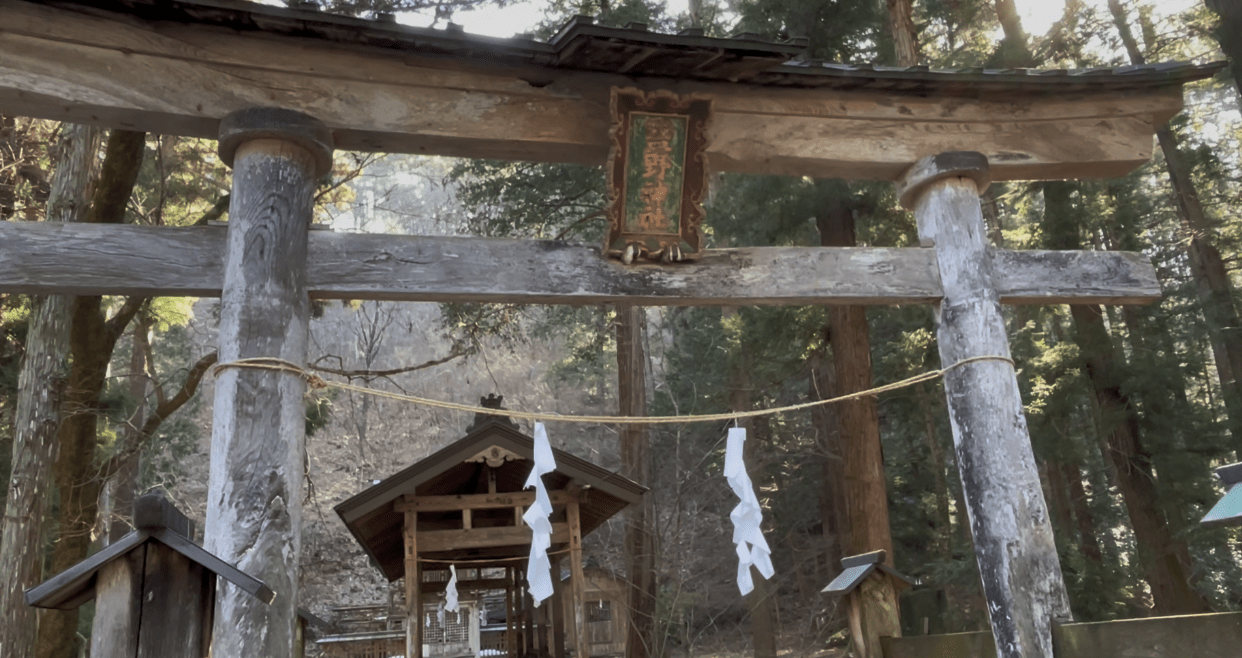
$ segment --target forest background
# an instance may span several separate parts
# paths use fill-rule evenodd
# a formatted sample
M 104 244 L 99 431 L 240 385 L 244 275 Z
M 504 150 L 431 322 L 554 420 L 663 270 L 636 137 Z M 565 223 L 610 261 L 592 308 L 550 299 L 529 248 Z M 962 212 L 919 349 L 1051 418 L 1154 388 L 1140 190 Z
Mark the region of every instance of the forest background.
M 1197 522 L 1220 495 L 1212 467 L 1236 461 L 1242 448 L 1242 333 L 1237 294 L 1242 194 L 1237 83 L 1226 74 L 1186 89 L 1186 111 L 1160 132 L 1154 160 L 1125 178 L 1102 181 L 996 184 L 982 198 L 992 240 L 997 247 L 1140 250 L 1156 263 L 1165 298 L 1146 307 L 1057 306 L 1006 308 L 1013 354 L 1075 619 L 1085 621 L 1242 608 L 1242 536 L 1237 529 L 1203 530 Z M 747 457 L 762 503 L 778 576 L 747 599 L 738 596 L 727 518 L 735 501 L 722 477 L 724 425 L 664 425 L 646 431 L 553 423 L 553 444 L 639 480 L 653 489 L 647 504 L 593 534 L 587 545 L 592 562 L 632 580 L 632 656 L 805 655 L 842 641 L 844 617 L 819 591 L 839 570 L 839 558 L 888 540 L 897 569 L 925 583 L 907 595 L 908 617 L 936 633 L 987 627 L 940 384 L 932 382 L 855 403 L 755 418 Z M 318 305 L 309 360 L 330 376 L 386 390 L 463 402 L 499 392 L 512 408 L 573 413 L 684 415 L 785 406 L 895 381 L 939 367 L 930 307 L 679 309 L 365 303 Z M 90 632 L 91 613 L 42 613 L 37 627 L 13 594 L 78 561 L 128 529 L 125 514 L 136 493 L 160 487 L 202 521 L 205 491 L 215 300 L 48 298 L 0 295 L 0 488 L 7 506 L 0 544 L 0 643 L 51 658 L 77 656 Z M 713 37 L 751 31 L 769 39 L 808 37 L 807 59 L 940 68 L 1072 68 L 1220 58 L 1242 44 L 1231 3 L 1069 2 L 1045 34 L 1026 34 L 1013 0 L 772 0 L 696 1 L 674 16 L 660 3 L 553 0 L 538 31 L 545 38 L 574 13 L 617 27 L 638 21 L 661 33 L 696 27 Z M 338 153 L 335 170 L 319 185 L 317 220 L 339 231 L 525 237 L 598 243 L 605 233 L 603 171 L 587 167 Z M 229 176 L 210 142 L 57 124 L 4 115 L 0 127 L 0 219 L 186 225 L 227 219 Z M 303 547 L 303 605 L 326 617 L 333 605 L 385 602 L 389 589 L 329 509 L 343 499 L 463 435 L 469 416 L 341 392 L 308 400 L 308 495 Z M 915 227 L 887 184 L 714 174 L 705 227 L 710 246 L 915 245 Z M 440 26 L 456 12 L 502 4 L 480 0 L 331 0 L 323 9 L 343 13 L 421 10 Z M 843 455 L 881 448 L 883 478 L 843 470 Z M 878 486 L 887 511 L 852 507 L 850 492 Z

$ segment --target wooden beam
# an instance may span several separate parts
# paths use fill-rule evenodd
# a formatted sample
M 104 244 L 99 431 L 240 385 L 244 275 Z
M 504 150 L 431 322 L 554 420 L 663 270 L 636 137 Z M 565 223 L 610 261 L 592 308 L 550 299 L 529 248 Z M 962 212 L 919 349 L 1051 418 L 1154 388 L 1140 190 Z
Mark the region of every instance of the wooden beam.
M 458 592 L 488 590 L 502 590 L 506 588 L 508 584 L 507 580 L 503 578 L 495 578 L 491 579 L 480 579 L 460 581 L 457 584 Z M 437 593 L 444 592 L 447 588 L 447 581 L 439 582 L 426 582 L 422 584 L 423 591 L 427 593 Z
M 535 495 L 534 491 L 491 494 L 471 494 L 440 496 L 415 496 L 407 495 L 392 504 L 397 512 L 411 511 L 433 512 L 467 510 L 472 509 L 493 509 L 533 505 Z M 566 491 L 557 490 L 548 492 L 550 501 L 555 505 L 564 504 L 575 497 Z
M 532 534 L 528 526 L 506 526 L 501 527 L 425 531 L 419 532 L 419 548 L 424 554 L 450 550 L 494 547 L 503 546 L 518 546 L 530 543 Z M 569 539 L 569 531 L 566 523 L 553 523 L 552 543 L 566 543 Z
M 308 288 L 311 298 L 571 304 L 714 305 L 779 305 L 936 303 L 942 296 L 934 249 L 792 247 L 709 250 L 700 261 L 666 266 L 651 264 L 627 266 L 600 257 L 598 247 L 544 241 L 338 233 L 311 230 L 308 248 Z M 0 222 L 0 292 L 35 294 L 102 294 L 164 296 L 219 296 L 223 273 L 225 229 L 217 227 L 179 228 Z M 1161 298 L 1156 272 L 1145 255 L 1122 252 L 990 251 L 997 293 L 1003 303 L 1137 304 Z
M 712 170 L 821 177 L 892 180 L 920 157 L 958 148 L 983 152 L 992 160 L 995 180 L 1120 177 L 1151 157 L 1153 128 L 1182 109 L 1179 87 L 1147 92 L 1092 94 L 1086 90 L 1054 100 L 985 100 L 806 89 L 787 90 L 741 84 L 681 82 L 499 63 L 487 66 L 422 55 L 402 49 L 334 44 L 321 40 L 209 27 L 121 20 L 102 12 L 93 15 L 21 0 L 0 0 L 0 105 L 6 113 L 213 139 L 221 116 L 255 105 L 275 105 L 316 115 L 333 129 L 340 149 L 603 165 L 608 151 L 608 90 L 615 85 L 711 95 L 716 103 L 707 161 Z

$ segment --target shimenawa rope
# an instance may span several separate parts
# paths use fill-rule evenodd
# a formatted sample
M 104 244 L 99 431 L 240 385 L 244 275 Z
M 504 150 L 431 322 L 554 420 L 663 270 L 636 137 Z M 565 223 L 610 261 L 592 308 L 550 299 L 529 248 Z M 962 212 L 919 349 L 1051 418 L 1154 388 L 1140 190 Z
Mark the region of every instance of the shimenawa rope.
M 276 358 L 247 358 L 216 365 L 213 369 L 214 376 L 229 368 L 245 368 L 269 370 L 294 374 L 304 379 L 312 389 L 334 388 L 445 409 L 532 420 L 583 423 L 650 424 L 716 422 L 770 415 L 805 409 L 888 392 L 936 379 L 957 368 L 980 361 L 1001 361 L 1013 364 L 1012 358 L 993 355 L 983 355 L 964 359 L 944 368 L 927 372 L 879 387 L 832 398 L 773 408 L 700 415 L 676 416 L 643 416 L 562 415 L 553 413 L 530 412 L 510 409 L 498 409 L 436 400 L 327 380 L 288 361 Z

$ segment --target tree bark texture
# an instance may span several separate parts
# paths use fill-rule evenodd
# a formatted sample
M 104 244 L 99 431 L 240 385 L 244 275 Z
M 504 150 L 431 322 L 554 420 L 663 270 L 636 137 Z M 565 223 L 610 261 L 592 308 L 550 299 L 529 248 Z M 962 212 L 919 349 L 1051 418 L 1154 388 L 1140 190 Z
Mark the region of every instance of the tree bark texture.
M 211 655 L 289 658 L 294 646 L 301 538 L 305 428 L 303 400 L 305 381 L 291 373 L 230 367 L 220 372 L 215 390 L 205 548 L 227 562 L 266 583 L 277 595 L 270 607 L 230 584 L 222 584 L 217 596 Z M 226 117 L 221 130 L 221 156 L 234 167 L 219 337 L 219 360 L 223 364 L 246 358 L 270 357 L 305 366 L 309 326 L 309 300 L 306 290 L 307 235 L 312 218 L 315 178 L 326 171 L 322 160 L 331 158 L 330 139 L 322 125 L 305 115 L 257 108 Z
M 1117 481 L 1134 531 L 1141 569 L 1151 588 L 1156 612 L 1163 615 L 1210 612 L 1206 600 L 1190 586 L 1187 573 L 1190 565 L 1183 563 L 1179 555 L 1189 555 L 1184 540 L 1175 538 L 1160 508 L 1159 493 L 1150 453 L 1144 448 L 1138 411 L 1122 388 L 1123 378 L 1118 371 L 1123 365 L 1105 325 L 1101 307 L 1093 305 L 1070 305 L 1075 328 L 1074 339 L 1082 353 L 1098 406 L 1102 433 L 1107 439 L 1106 459 L 1116 468 Z M 1042 227 L 1049 245 L 1062 249 L 1082 248 L 1078 227 L 1073 220 L 1072 183 L 1051 182 L 1044 185 L 1045 211 Z
M 923 383 L 915 385 L 915 394 L 923 420 L 925 440 L 927 444 L 934 474 L 934 490 L 936 502 L 936 519 L 940 526 L 936 534 L 937 552 L 942 560 L 948 563 L 952 558 L 951 544 L 952 536 L 952 522 L 946 473 L 947 466 L 937 428 L 936 417 L 933 411 L 934 402 Z
M 1080 551 L 1094 568 L 1099 568 L 1103 563 L 1103 555 L 1097 534 L 1094 516 L 1090 508 L 1090 501 L 1085 490 L 1081 469 L 1076 459 L 1062 462 L 1063 476 L 1067 483 L 1069 488 L 1070 503 L 1073 510 L 1076 527 L 1079 535 Z
M 1235 449 L 1242 453 L 1242 383 L 1238 380 L 1242 371 L 1242 323 L 1235 305 L 1233 286 L 1222 255 L 1214 243 L 1215 231 L 1207 219 L 1176 137 L 1170 128 L 1164 127 L 1156 132 L 1163 153 L 1185 228 L 1190 234 L 1187 250 L 1205 320 L 1209 330 L 1214 360 L 1227 412 Z
M 123 455 L 117 463 L 117 468 L 110 478 L 110 512 L 105 520 L 109 543 L 118 540 L 132 529 L 132 510 L 137 497 L 141 450 L 132 450 Z M 124 430 L 127 443 L 136 446 L 142 442 L 142 431 L 145 425 L 146 413 L 146 397 L 148 384 L 146 356 L 149 346 L 150 320 L 141 312 L 137 317 L 131 336 L 131 354 L 128 387 L 130 396 L 135 402 L 135 408 Z
M 56 295 L 36 300 L 19 378 L 11 475 L 0 533 L 0 654 L 8 658 L 29 658 L 34 655 L 37 624 L 36 610 L 25 605 L 24 591 L 42 580 L 41 528 L 52 493 L 49 483 L 56 452 L 61 406 L 68 369 L 68 347 L 73 305 L 73 297 Z M 67 124 L 62 127 L 60 145 L 63 157 L 53 177 L 47 221 L 79 222 L 85 219 L 97 165 L 102 133 L 97 128 Z
M 1012 658 L 1052 655 L 1052 623 L 1072 618 L 1049 517 L 1033 455 L 1014 368 L 1010 356 L 1004 321 L 993 283 L 985 228 L 979 201 L 980 181 L 986 182 L 986 160 L 978 154 L 950 153 L 921 160 L 898 183 L 908 191 L 902 198 L 914 208 L 922 244 L 935 246 L 945 297 L 937 311 L 939 350 L 943 367 L 951 368 L 944 377 L 950 419 L 974 541 L 998 656 Z M 960 362 L 974 357 L 998 357 L 955 367 Z
M 884 549 L 891 565 L 894 557 L 876 396 L 867 396 L 837 403 L 841 432 L 841 469 L 845 477 L 844 488 L 846 514 L 849 520 L 850 533 L 844 549 L 848 556 Z M 841 396 L 873 388 L 870 340 L 865 306 L 832 306 L 827 309 L 829 341 L 832 349 L 836 387 L 832 395 Z M 897 593 L 887 578 L 862 599 L 862 627 L 868 635 L 863 646 L 878 648 L 880 635 L 899 637 L 901 633 Z M 825 211 L 816 219 L 823 247 L 851 247 L 857 245 L 853 205 L 847 202 Z
M 1189 555 L 1184 540 L 1175 537 L 1162 513 L 1151 456 L 1143 446 L 1139 418 L 1126 393 L 1122 391 L 1121 378 L 1117 375 L 1112 345 L 1103 322 L 1102 311 L 1098 306 L 1074 305 L 1071 309 L 1076 328 L 1076 340 L 1085 357 L 1086 370 L 1091 380 L 1099 407 L 1102 432 L 1107 438 L 1106 458 L 1116 467 L 1118 485 L 1134 532 L 1139 560 L 1144 576 L 1151 588 L 1155 612 L 1160 615 L 1191 614 L 1211 612 L 1209 604 L 1189 583 L 1188 572 L 1190 565 L 1184 564 L 1178 555 Z
M 890 30 L 893 39 L 897 66 L 908 67 L 917 65 L 919 59 L 917 37 L 912 18 L 912 0 L 886 0 L 889 18 Z
M 59 497 L 58 529 L 60 533 L 53 551 L 50 567 L 52 574 L 64 571 L 87 557 L 98 510 L 98 502 L 103 483 L 96 464 L 100 403 L 105 386 L 107 370 L 116 342 L 142 303 L 140 299 L 129 298 L 111 319 L 106 317 L 102 296 L 79 296 L 75 299 L 69 347 L 72 359 L 58 439 L 60 446 L 53 474 Z M 146 134 L 132 131 L 114 130 L 109 136 L 98 184 L 93 192 L 85 222 L 93 224 L 121 224 L 143 159 Z M 69 658 L 75 655 L 78 610 L 53 610 L 41 614 L 37 655 L 41 658 Z
M 1242 319 L 1234 302 L 1233 287 L 1224 259 L 1215 244 L 1215 227 L 1208 219 L 1176 135 L 1169 126 L 1161 126 L 1156 133 L 1177 202 L 1183 228 L 1188 234 L 1187 253 L 1209 333 L 1213 356 L 1229 420 L 1229 428 L 1237 451 L 1242 455 L 1242 383 L 1238 379 L 1242 372 Z M 1235 40 L 1242 26 L 1242 4 L 1235 0 L 1207 0 L 1207 5 L 1223 17 L 1220 34 L 1222 47 L 1242 48 L 1242 41 Z M 1119 0 L 1109 0 L 1108 5 L 1120 37 L 1133 65 L 1143 65 L 1146 60 L 1130 27 L 1125 10 Z M 1240 73 L 1236 58 L 1232 68 L 1236 81 Z M 1238 52 L 1225 51 L 1232 59 Z
M 654 643 L 654 624 L 656 599 L 654 517 L 651 497 L 648 493 L 641 504 L 627 506 L 625 549 L 629 590 L 629 624 L 627 629 L 626 658 L 645 658 L 656 653 Z M 646 313 L 642 307 L 624 305 L 616 307 L 616 325 L 619 413 L 624 416 L 645 416 L 647 412 L 646 367 L 646 352 L 643 341 Z M 649 428 L 645 425 L 627 425 L 620 430 L 622 475 L 646 486 L 652 486 L 652 463 Z
M 833 578 L 838 574 L 850 531 L 848 519 L 845 508 L 845 477 L 841 456 L 841 427 L 839 410 L 836 405 L 819 405 L 811 408 L 812 422 L 816 432 L 817 443 L 822 461 L 819 500 L 820 516 L 823 528 L 823 548 L 826 571 L 823 575 L 829 579 Z M 837 388 L 834 366 L 830 358 L 823 354 L 815 354 L 811 360 L 811 398 L 819 400 L 832 398 Z
M 1015 68 L 1020 67 L 1034 67 L 1035 59 L 1030 49 L 1027 35 L 1022 26 L 1020 16 L 1016 8 L 1015 0 L 995 0 L 995 8 L 998 20 L 1001 24 L 1004 37 L 994 58 L 999 66 Z
M 1242 0 L 1205 0 L 1206 6 L 1218 15 L 1221 20 L 1215 31 L 1215 35 L 1222 49 L 1231 61 L 1231 74 L 1234 79 L 1237 90 L 1242 94 Z M 1111 0 L 1110 6 L 1117 1 Z

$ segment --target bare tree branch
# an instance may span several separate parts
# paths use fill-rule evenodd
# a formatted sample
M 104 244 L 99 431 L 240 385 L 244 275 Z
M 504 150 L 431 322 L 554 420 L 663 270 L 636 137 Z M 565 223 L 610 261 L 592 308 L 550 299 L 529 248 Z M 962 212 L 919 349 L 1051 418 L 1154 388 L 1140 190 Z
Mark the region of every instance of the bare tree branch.
M 176 394 L 159 404 L 147 418 L 134 441 L 124 446 L 103 466 L 101 476 L 105 479 L 114 475 L 124 459 L 142 449 L 159 428 L 163 421 L 187 403 L 195 395 L 203 377 L 219 358 L 215 351 L 197 360 L 188 373 L 185 381 Z
M 313 370 L 351 378 L 360 377 L 368 378 L 385 377 L 416 371 L 436 366 L 473 353 L 471 349 L 459 346 L 454 346 L 450 353 L 444 357 L 427 361 L 416 365 L 384 370 L 346 370 L 319 366 L 314 364 L 307 366 Z M 341 359 L 333 355 L 325 355 L 317 359 L 315 363 L 328 358 Z

